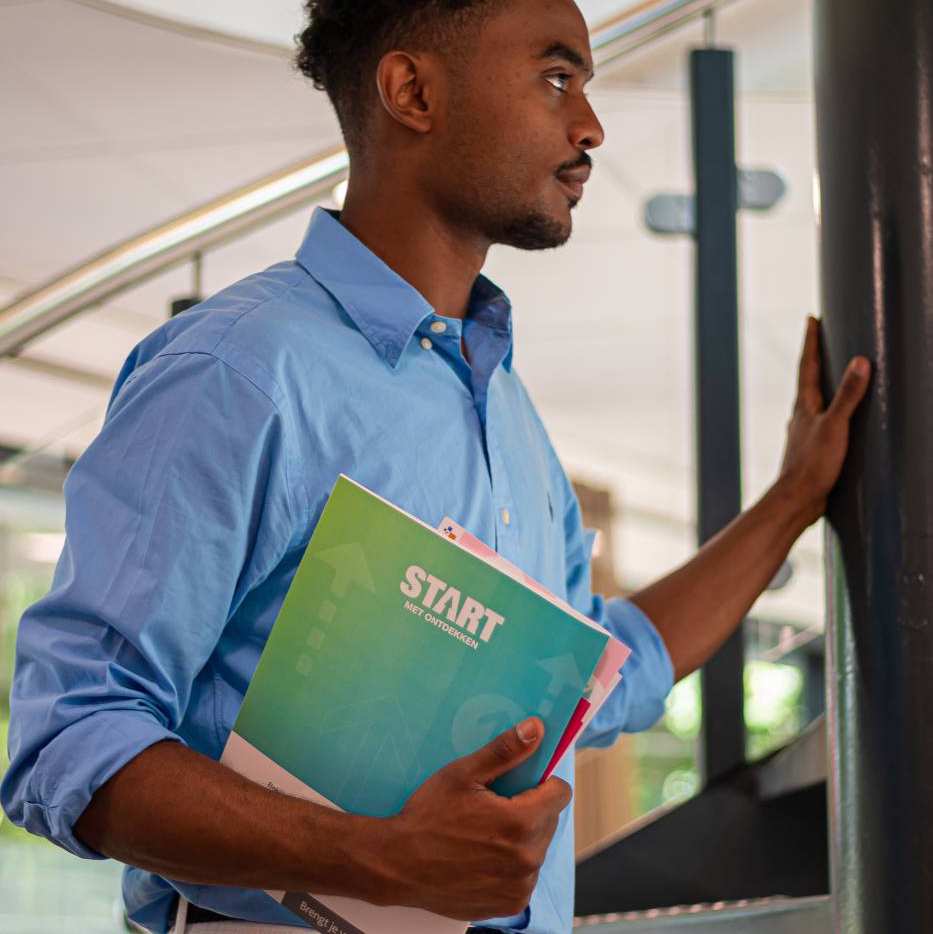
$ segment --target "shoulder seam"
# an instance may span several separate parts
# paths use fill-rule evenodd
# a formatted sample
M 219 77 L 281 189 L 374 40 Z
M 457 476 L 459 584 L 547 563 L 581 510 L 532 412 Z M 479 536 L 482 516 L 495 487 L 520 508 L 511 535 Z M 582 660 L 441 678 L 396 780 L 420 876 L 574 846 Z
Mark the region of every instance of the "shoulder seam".
M 242 378 L 267 399 L 280 415 L 282 414 L 277 400 L 262 386 L 240 368 L 212 350 L 179 350 L 175 351 L 162 351 L 152 358 L 153 361 L 163 358 L 191 356 L 204 356 L 216 361 Z M 280 392 L 278 384 L 271 375 L 263 369 L 268 374 L 277 394 Z M 136 377 L 137 369 L 124 384 L 125 385 Z
M 215 361 L 236 374 L 250 385 L 267 400 L 284 423 L 291 429 L 291 420 L 275 398 L 252 378 L 238 367 L 213 351 L 199 350 L 182 350 L 180 351 L 163 351 L 156 355 L 153 360 L 170 357 L 195 356 L 205 356 Z M 294 520 L 298 521 L 301 514 L 297 509 L 294 500 L 293 491 L 289 467 L 290 458 L 286 456 L 284 463 L 285 482 L 288 507 Z M 277 394 L 281 395 L 281 390 L 271 374 L 267 374 L 276 390 Z M 291 448 L 290 432 L 284 435 L 284 440 L 286 447 Z M 127 385 L 136 376 L 136 370 L 123 385 Z
M 219 336 L 210 352 L 223 360 L 217 353 L 222 344 L 227 340 L 231 332 L 243 317 L 258 310 L 271 302 L 283 299 L 302 284 L 301 280 L 290 285 L 277 295 L 269 296 L 243 309 L 229 324 Z M 277 385 L 271 373 L 257 360 L 257 366 L 265 372 L 272 380 L 273 384 Z M 304 269 L 300 267 L 306 279 L 314 280 Z

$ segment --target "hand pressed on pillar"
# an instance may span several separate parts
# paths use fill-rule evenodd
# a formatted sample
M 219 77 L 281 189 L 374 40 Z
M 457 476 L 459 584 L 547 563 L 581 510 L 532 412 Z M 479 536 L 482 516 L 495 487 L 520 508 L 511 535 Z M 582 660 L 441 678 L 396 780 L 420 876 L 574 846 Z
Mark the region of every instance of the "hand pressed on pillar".
M 678 680 L 704 664 L 739 624 L 775 574 L 799 535 L 823 513 L 827 496 L 839 476 L 848 446 L 850 420 L 868 388 L 871 370 L 868 360 L 859 356 L 849 363 L 834 400 L 825 408 L 820 391 L 819 323 L 810 317 L 799 369 L 797 400 L 788 427 L 786 450 L 778 479 L 762 498 L 704 545 L 690 562 L 631 598 L 652 620 L 666 643 Z
M 821 369 L 819 351 L 820 324 L 815 318 L 809 317 L 799 366 L 797 399 L 787 430 L 787 442 L 781 471 L 777 483 L 785 489 L 790 501 L 797 504 L 806 528 L 824 513 L 828 494 L 837 481 L 848 448 L 850 419 L 865 395 L 871 376 L 871 365 L 866 357 L 855 357 L 849 363 L 835 396 L 827 408 L 824 404 L 821 388 Z

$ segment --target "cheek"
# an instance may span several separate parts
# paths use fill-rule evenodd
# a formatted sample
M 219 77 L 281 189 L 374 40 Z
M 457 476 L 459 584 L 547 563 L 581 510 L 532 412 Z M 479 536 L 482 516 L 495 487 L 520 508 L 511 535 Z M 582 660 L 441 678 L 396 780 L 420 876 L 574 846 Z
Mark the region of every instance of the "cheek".
M 460 193 L 492 199 L 501 204 L 534 201 L 559 193 L 553 183 L 553 171 L 566 157 L 567 146 L 560 147 L 560 130 L 556 128 L 556 116 L 539 100 L 501 90 L 494 94 L 484 90 L 481 94 L 465 95 L 451 103 L 447 136 L 442 152 L 437 154 L 437 164 L 453 168 L 450 181 L 460 187 Z
M 496 154 L 502 158 L 533 152 L 543 135 L 541 131 L 541 102 L 533 99 L 526 88 L 519 94 L 512 82 L 491 77 L 488 83 L 470 93 L 457 96 L 451 100 L 451 131 L 463 145 L 463 152 L 482 150 Z

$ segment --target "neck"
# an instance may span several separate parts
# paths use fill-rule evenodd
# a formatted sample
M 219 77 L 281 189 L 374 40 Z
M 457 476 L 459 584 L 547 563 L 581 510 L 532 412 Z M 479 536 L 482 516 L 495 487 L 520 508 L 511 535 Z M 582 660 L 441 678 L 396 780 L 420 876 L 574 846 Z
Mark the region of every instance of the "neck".
M 395 181 L 379 183 L 366 172 L 352 176 L 340 222 L 378 257 L 423 295 L 438 314 L 461 318 L 465 317 L 473 284 L 484 264 L 489 243 L 466 236 L 447 223 L 413 184 Z

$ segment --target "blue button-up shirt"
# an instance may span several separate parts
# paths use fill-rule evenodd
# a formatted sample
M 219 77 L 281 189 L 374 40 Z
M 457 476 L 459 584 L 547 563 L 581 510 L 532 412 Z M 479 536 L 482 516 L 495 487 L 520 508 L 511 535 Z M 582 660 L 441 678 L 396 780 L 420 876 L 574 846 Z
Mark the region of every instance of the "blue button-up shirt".
M 73 826 L 100 785 L 149 745 L 177 740 L 218 759 L 269 632 L 334 481 L 342 471 L 433 526 L 448 514 L 573 605 L 613 631 L 633 649 L 621 684 L 582 738 L 582 744 L 609 745 L 621 730 L 644 730 L 659 717 L 673 677 L 665 647 L 649 620 L 631 603 L 590 593 L 589 545 L 576 498 L 512 361 L 511 306 L 503 293 L 482 276 L 477 279 L 465 320 L 443 316 L 326 211 L 317 210 L 295 261 L 273 266 L 230 287 L 158 329 L 134 350 L 117 379 L 103 430 L 72 469 L 65 484 L 67 540 L 49 594 L 26 612 L 19 627 L 10 727 L 10 766 L 0 789 L 3 807 L 15 822 L 82 857 L 101 858 L 74 836 Z M 220 913 L 261 922 L 301 923 L 261 891 L 177 883 L 129 866 L 124 874 L 124 896 L 131 918 L 154 931 L 169 929 L 177 893 Z M 492 926 L 551 934 L 571 928 L 574 874 L 572 814 L 563 812 L 529 907 L 521 916 L 485 922 Z M 567 756 L 556 774 L 573 783 L 573 756 Z

